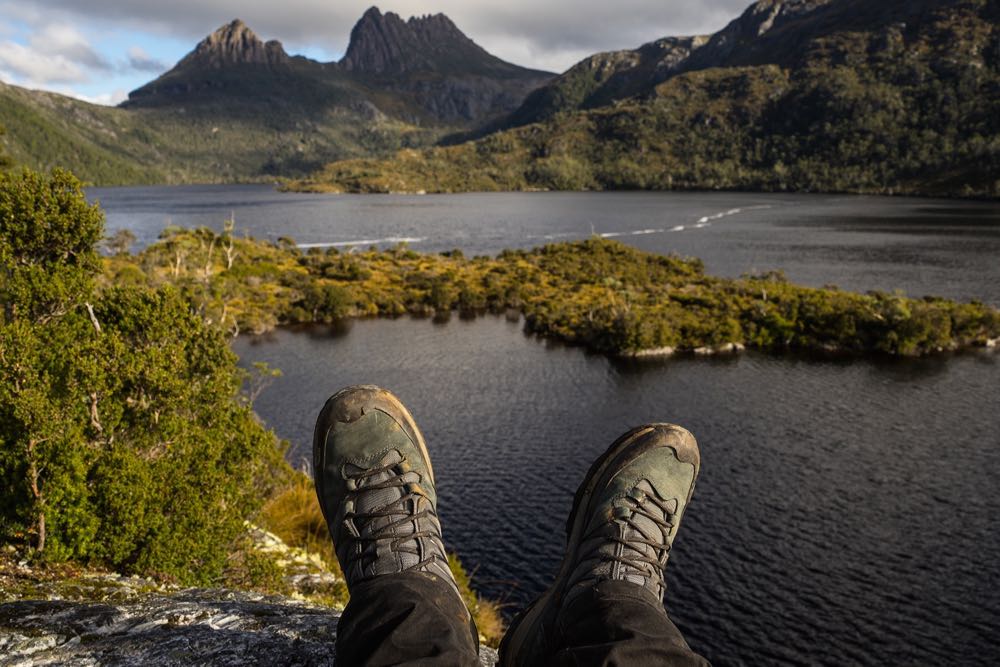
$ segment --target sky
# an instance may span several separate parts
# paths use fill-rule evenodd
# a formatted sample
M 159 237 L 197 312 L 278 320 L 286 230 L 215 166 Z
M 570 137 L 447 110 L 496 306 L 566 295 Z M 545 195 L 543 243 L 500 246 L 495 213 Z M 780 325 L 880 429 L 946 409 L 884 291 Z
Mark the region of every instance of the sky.
M 373 0 L 283 0 L 279 2 L 231 0 L 0 0 L 0 81 L 65 94 L 99 104 L 116 104 L 126 99 L 128 93 L 168 70 L 208 34 L 235 18 L 243 19 L 263 40 L 279 39 L 290 54 L 301 54 L 324 62 L 339 60 L 347 46 L 351 29 Z M 393 11 L 404 18 L 444 12 L 471 38 L 496 56 L 520 65 L 560 72 L 595 52 L 635 47 L 663 36 L 711 33 L 721 28 L 750 4 L 750 0 L 599 0 L 508 0 L 488 3 L 477 0 L 388 0 L 377 5 L 384 12 Z

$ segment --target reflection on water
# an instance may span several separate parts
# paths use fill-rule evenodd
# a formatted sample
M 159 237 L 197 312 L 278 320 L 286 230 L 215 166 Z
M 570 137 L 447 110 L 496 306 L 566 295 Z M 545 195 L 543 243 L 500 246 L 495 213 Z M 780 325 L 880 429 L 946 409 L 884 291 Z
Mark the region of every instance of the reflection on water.
M 410 319 L 361 321 L 347 327 L 279 331 L 263 339 L 238 338 L 234 346 L 245 363 L 264 359 L 285 373 L 260 399 L 257 408 L 265 420 L 293 443 L 293 460 L 307 460 L 313 419 L 329 393 L 351 383 L 374 382 L 395 390 L 412 410 L 427 437 L 439 478 L 441 511 L 446 540 L 475 571 L 480 590 L 508 601 L 510 613 L 546 587 L 562 553 L 563 524 L 575 488 L 593 458 L 624 430 L 640 422 L 669 420 L 685 425 L 697 435 L 703 451 L 704 471 L 668 568 L 667 607 L 694 646 L 718 664 L 993 664 L 1000 653 L 1000 597 L 1000 533 L 995 529 L 1000 503 L 994 484 L 1000 469 L 1000 418 L 996 409 L 1000 357 L 986 352 L 912 361 L 779 358 L 756 354 L 710 359 L 614 360 L 523 335 L 518 324 L 493 317 L 440 324 Z

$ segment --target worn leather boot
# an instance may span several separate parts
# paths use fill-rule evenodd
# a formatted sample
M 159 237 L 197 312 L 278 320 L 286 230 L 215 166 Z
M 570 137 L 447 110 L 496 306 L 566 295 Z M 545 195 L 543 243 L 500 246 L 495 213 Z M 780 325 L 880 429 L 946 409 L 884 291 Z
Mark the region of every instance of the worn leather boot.
M 314 434 L 313 467 L 316 490 L 336 548 L 336 553 L 350 591 L 360 583 L 385 575 L 406 572 L 422 572 L 446 582 L 460 598 L 458 588 L 449 568 L 437 513 L 434 475 L 425 442 L 410 413 L 393 394 L 376 386 L 353 386 L 340 391 L 329 399 L 318 417 Z
M 605 581 L 623 581 L 642 587 L 662 602 L 665 588 L 664 569 L 683 514 L 690 501 L 700 466 L 700 454 L 694 437 L 685 429 L 671 424 L 652 424 L 636 428 L 623 435 L 594 463 L 577 492 L 567 524 L 567 549 L 553 586 L 516 618 L 507 632 L 500 649 L 500 665 L 508 666 L 544 665 L 557 647 L 559 614 L 575 597 Z

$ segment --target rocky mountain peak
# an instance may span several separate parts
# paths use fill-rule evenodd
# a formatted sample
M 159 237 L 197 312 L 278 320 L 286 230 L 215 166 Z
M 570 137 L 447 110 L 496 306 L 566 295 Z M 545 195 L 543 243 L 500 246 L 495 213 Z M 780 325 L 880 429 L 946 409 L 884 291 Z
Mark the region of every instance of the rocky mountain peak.
M 340 64 L 345 70 L 363 73 L 396 75 L 416 71 L 445 71 L 496 59 L 472 41 L 444 14 L 413 17 L 405 21 L 393 12 L 382 13 L 377 7 L 370 7 L 352 29 L 349 47 Z
M 760 37 L 785 20 L 800 16 L 830 3 L 831 0 L 760 0 L 750 6 L 736 22 L 743 34 L 750 37 Z
M 237 19 L 219 28 L 199 43 L 193 51 L 180 61 L 177 67 L 193 66 L 217 68 L 233 65 L 251 65 L 274 66 L 288 63 L 289 58 L 280 42 L 273 40 L 265 43 L 242 20 Z
M 726 65 L 743 64 L 744 60 L 753 61 L 761 44 L 774 38 L 783 29 L 831 4 L 835 0 L 758 0 L 724 28 L 715 34 L 681 66 L 686 70 L 701 69 Z M 788 42 L 787 49 L 794 52 L 795 46 Z

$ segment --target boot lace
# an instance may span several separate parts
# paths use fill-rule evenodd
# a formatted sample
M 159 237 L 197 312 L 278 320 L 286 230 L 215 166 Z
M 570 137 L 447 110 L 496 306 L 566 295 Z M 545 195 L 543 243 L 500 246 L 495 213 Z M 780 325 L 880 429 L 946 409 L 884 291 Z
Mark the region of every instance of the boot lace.
M 405 478 L 411 471 L 404 458 L 399 461 L 346 473 L 349 489 L 348 498 L 357 501 L 364 494 L 397 488 L 403 491 L 400 497 L 385 504 L 365 512 L 350 512 L 345 515 L 345 523 L 352 523 L 357 531 L 351 531 L 362 546 L 361 552 L 352 552 L 349 557 L 352 566 L 358 565 L 362 572 L 378 558 L 378 545 L 385 542 L 390 551 L 397 554 L 410 554 L 419 558 L 421 554 L 420 538 L 434 539 L 439 536 L 432 526 L 421 529 L 421 520 L 437 516 L 418 482 Z M 403 570 L 420 569 L 442 558 L 435 550 L 431 550 L 431 555 L 403 568 Z M 395 529 L 412 526 L 413 530 L 399 534 Z M 414 512 L 408 506 L 412 500 L 414 508 L 421 506 L 420 499 L 424 508 Z M 377 481 L 379 477 L 387 474 L 387 478 Z M 380 519 L 387 519 L 385 523 L 378 524 Z M 370 524 L 372 530 L 366 531 Z
M 618 563 L 639 571 L 651 577 L 660 578 L 668 560 L 671 546 L 666 539 L 673 527 L 673 508 L 669 505 L 670 501 L 662 501 L 652 496 L 647 495 L 640 499 L 629 497 L 624 499 L 629 505 L 624 511 L 616 515 L 615 520 L 633 530 L 631 536 L 627 531 L 611 536 L 611 540 L 620 544 L 624 547 L 622 555 L 610 554 L 602 554 L 602 558 L 605 562 Z M 660 535 L 650 535 L 635 520 L 636 514 L 645 517 L 652 521 L 660 530 Z M 651 546 L 654 556 L 650 556 L 639 545 Z M 629 551 L 634 555 L 628 556 Z
M 607 578 L 621 579 L 633 574 L 641 576 L 663 593 L 663 573 L 671 548 L 668 537 L 673 528 L 677 505 L 673 500 L 663 500 L 640 491 L 624 497 L 624 504 L 615 508 L 610 521 L 598 524 L 585 535 L 582 542 L 590 542 L 592 546 L 583 561 L 602 563 L 607 566 L 589 567 L 575 583 L 594 582 Z M 624 572 L 617 572 L 619 564 Z M 640 523 L 640 517 L 649 521 Z M 621 545 L 621 550 L 612 546 Z

